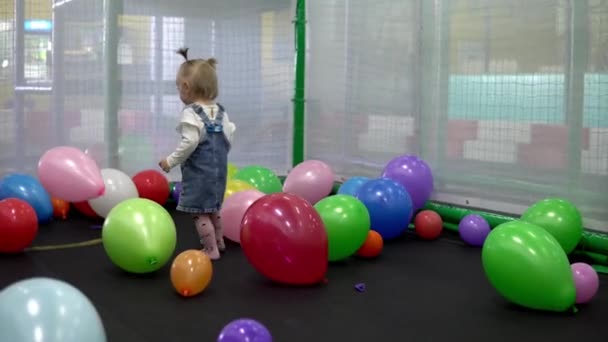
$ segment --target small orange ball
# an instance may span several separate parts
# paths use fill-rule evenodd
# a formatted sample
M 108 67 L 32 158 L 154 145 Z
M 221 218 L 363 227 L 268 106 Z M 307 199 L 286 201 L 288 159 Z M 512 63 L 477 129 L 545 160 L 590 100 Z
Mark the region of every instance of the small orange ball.
M 366 239 L 364 243 L 361 247 L 356 253 L 356 255 L 362 257 L 367 258 L 371 258 L 376 257 L 381 254 L 383 247 L 383 240 L 380 234 L 376 231 L 370 230 Z
M 68 216 L 68 214 L 70 210 L 70 203 L 64 200 L 59 199 L 55 198 L 52 198 L 51 200 L 53 208 L 53 217 L 59 219 L 66 220 Z

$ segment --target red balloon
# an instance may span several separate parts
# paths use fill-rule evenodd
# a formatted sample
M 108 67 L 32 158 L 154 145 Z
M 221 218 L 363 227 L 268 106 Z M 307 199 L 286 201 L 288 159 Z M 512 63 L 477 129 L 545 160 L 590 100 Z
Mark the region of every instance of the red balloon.
M 433 240 L 439 237 L 442 231 L 443 227 L 443 223 L 442 219 L 439 214 L 433 211 L 429 210 L 423 210 L 417 214 L 414 221 L 415 229 L 416 234 L 421 238 L 427 240 Z
M 32 206 L 28 203 L 22 200 L 14 198 L 11 198 L 0 201 L 0 253 L 17 253 L 21 252 L 32 243 L 36 236 L 38 231 L 38 221 L 36 213 Z
M 100 218 L 100 217 L 90 206 L 87 200 L 82 202 L 79 202 L 73 203 L 74 207 L 81 213 L 86 216 L 92 218 Z
M 328 266 L 328 237 L 321 218 L 313 206 L 304 199 L 293 194 L 281 193 L 275 193 L 260 198 L 250 206 L 243 217 L 240 238 L 244 253 L 249 261 L 259 273 L 276 282 L 292 285 L 311 285 L 323 282 Z
M 133 177 L 133 181 L 139 193 L 139 197 L 151 200 L 161 205 L 165 205 L 169 197 L 170 191 L 169 183 L 166 177 L 158 171 L 154 170 L 146 170 L 138 173 Z

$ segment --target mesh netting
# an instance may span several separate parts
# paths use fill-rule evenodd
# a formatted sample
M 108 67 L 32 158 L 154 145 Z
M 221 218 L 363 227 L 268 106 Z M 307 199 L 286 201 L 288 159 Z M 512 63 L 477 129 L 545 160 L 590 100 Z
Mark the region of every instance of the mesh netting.
M 346 174 L 374 172 L 386 159 L 398 153 L 417 151 L 415 128 L 417 85 L 417 7 L 415 1 L 385 1 L 375 1 L 373 7 L 361 2 L 327 1 L 309 3 L 309 19 L 310 41 L 308 62 L 306 148 L 307 157 L 330 161 L 338 173 Z
M 4 105 L 2 116 L 2 172 L 11 169 L 34 173 L 38 159 L 45 150 L 58 144 L 67 144 L 88 150 L 105 168 L 117 159 L 117 167 L 130 174 L 149 168 L 157 168 L 157 162 L 175 148 L 179 138 L 175 129 L 182 106 L 177 95 L 174 78 L 182 58 L 174 53 L 179 47 L 190 46 L 190 55 L 205 58 L 212 56 L 219 60 L 220 101 L 237 127 L 235 146 L 228 158 L 237 165 L 261 164 L 284 174 L 290 162 L 291 120 L 291 100 L 293 89 L 293 7 L 290 2 L 262 1 L 217 2 L 213 1 L 140 1 L 128 0 L 114 2 L 118 25 L 117 36 L 104 38 L 104 13 L 108 13 L 101 0 L 51 1 L 24 1 L 24 20 L 51 20 L 54 10 L 53 37 L 50 32 L 25 32 L 25 82 L 30 88 L 43 82 L 48 91 L 29 89 L 15 103 L 13 66 L 2 70 L 1 89 Z M 16 30 L 13 5 L 0 4 L 2 52 L 11 64 L 14 60 L 10 53 Z M 104 93 L 104 83 L 110 79 L 104 67 L 104 44 L 117 39 L 117 60 L 111 71 L 116 71 L 119 81 L 109 94 Z M 118 101 L 118 115 L 106 113 L 108 101 Z M 118 121 L 118 130 L 111 130 L 112 120 Z M 177 168 L 170 178 L 180 179 Z M 116 140 L 118 145 L 114 150 L 109 140 Z M 54 63 L 51 63 L 51 42 L 53 46 Z
M 332 161 L 344 176 L 362 175 L 377 176 L 387 161 L 398 154 L 418 153 L 431 163 L 436 181 L 435 200 L 519 214 L 530 204 L 545 197 L 560 196 L 574 201 L 584 213 L 587 226 L 604 230 L 608 217 L 603 204 L 608 201 L 607 80 L 608 4 L 604 1 L 572 3 L 565 1 L 514 1 L 510 0 L 464 1 L 378 1 L 372 6 L 362 2 L 310 2 L 310 39 L 308 88 L 307 157 Z
M 407 1 L 382 0 L 374 2 L 328 0 L 307 2 L 306 157 L 327 160 L 341 176 L 363 175 L 376 176 L 387 161 L 398 154 L 415 153 L 428 160 L 434 170 L 437 200 L 518 214 L 528 205 L 547 196 L 571 198 L 583 212 L 588 227 L 606 230 L 608 193 L 608 5 L 605 0 L 572 2 L 567 0 Z M 0 2 L 0 170 L 34 173 L 39 156 L 48 148 L 64 143 L 88 150 L 104 166 L 118 167 L 131 174 L 145 168 L 156 168 L 156 163 L 174 148 L 178 140 L 175 129 L 181 105 L 177 97 L 174 78 L 181 58 L 173 52 L 181 46 L 190 46 L 192 56 L 215 57 L 219 60 L 220 100 L 237 125 L 236 140 L 229 159 L 237 165 L 260 164 L 284 174 L 290 167 L 294 62 L 293 1 L 203 1 L 187 0 L 115 1 L 118 31 L 107 30 L 108 9 L 101 0 L 29 0 Z M 107 68 L 104 62 L 104 45 L 116 43 L 117 60 Z M 106 94 L 105 82 L 112 81 L 113 70 L 119 78 Z M 180 175 L 174 172 L 169 177 L 179 179 Z

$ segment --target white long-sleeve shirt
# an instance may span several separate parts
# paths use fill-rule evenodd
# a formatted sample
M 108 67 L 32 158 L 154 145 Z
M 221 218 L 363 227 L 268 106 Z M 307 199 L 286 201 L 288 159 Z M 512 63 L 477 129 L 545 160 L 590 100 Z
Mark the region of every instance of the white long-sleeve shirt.
M 176 128 L 177 132 L 181 134 L 181 140 L 175 151 L 166 158 L 167 162 L 171 169 L 185 162 L 194 151 L 200 142 L 205 138 L 206 132 L 204 122 L 197 113 L 190 107 L 186 107 L 182 112 L 179 124 Z M 232 144 L 234 134 L 236 127 L 234 123 L 230 122 L 228 115 L 224 111 L 222 124 L 223 126 L 223 132 L 229 142 Z M 203 109 L 210 120 L 214 120 L 220 108 L 215 104 L 211 105 L 207 105 L 199 104 Z

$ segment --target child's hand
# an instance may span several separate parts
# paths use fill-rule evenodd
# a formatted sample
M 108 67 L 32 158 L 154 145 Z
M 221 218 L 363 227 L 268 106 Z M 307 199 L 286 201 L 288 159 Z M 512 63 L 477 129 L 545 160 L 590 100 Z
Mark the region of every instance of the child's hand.
M 171 169 L 166 159 L 164 159 L 159 162 L 159 166 L 164 172 L 169 173 Z

